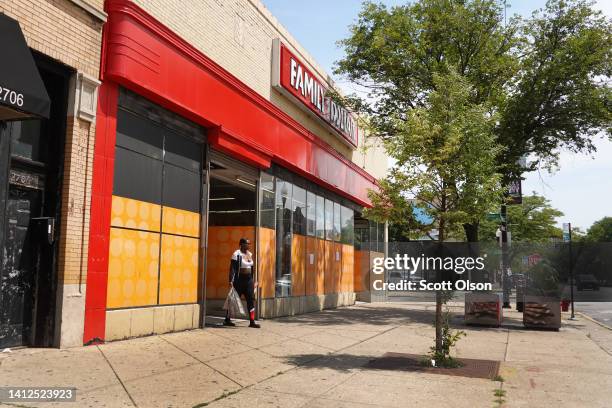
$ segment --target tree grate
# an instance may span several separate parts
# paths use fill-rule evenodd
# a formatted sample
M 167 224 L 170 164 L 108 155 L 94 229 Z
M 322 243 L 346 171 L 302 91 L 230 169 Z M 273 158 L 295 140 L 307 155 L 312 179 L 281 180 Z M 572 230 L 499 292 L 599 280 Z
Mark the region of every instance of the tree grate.
M 476 359 L 460 358 L 455 359 L 463 365 L 456 368 L 432 367 L 424 364 L 423 362 L 429 362 L 431 357 L 415 354 L 393 353 L 385 353 L 381 358 L 370 360 L 365 367 L 372 369 L 399 371 L 406 371 L 421 372 L 431 374 L 436 374 L 474 378 L 492 379 L 496 378 L 499 372 L 500 365 L 500 361 Z

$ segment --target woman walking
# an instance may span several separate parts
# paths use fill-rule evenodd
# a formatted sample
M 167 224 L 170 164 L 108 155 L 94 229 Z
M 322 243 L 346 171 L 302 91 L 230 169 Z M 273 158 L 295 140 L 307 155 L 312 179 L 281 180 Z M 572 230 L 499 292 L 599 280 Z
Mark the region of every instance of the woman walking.
M 249 327 L 256 328 L 260 328 L 260 325 L 255 322 L 254 291 L 254 265 L 252 253 L 249 251 L 250 241 L 245 238 L 241 238 L 239 242 L 239 249 L 232 253 L 229 276 L 229 288 L 233 286 L 239 296 L 244 295 L 247 302 L 247 307 L 249 311 L 250 322 Z M 229 309 L 223 324 L 226 326 L 236 326 L 230 319 Z

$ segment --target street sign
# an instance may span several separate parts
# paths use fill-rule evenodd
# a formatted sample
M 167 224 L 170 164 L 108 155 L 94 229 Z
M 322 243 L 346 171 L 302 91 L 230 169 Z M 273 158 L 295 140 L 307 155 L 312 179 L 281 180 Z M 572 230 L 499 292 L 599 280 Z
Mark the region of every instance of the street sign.
M 501 222 L 502 218 L 500 213 L 489 213 L 486 215 L 486 219 L 490 221 L 496 221 Z
M 563 241 L 566 242 L 570 242 L 571 240 L 571 223 L 563 223 Z

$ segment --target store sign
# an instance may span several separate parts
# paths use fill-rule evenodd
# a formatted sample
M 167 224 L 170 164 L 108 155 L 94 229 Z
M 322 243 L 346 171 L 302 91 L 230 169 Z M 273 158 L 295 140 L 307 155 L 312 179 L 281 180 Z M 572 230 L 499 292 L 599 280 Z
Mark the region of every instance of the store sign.
M 357 147 L 358 141 L 358 132 L 357 121 L 351 112 L 327 95 L 327 88 L 323 81 L 319 80 L 316 75 L 311 72 L 301 60 L 294 55 L 278 38 L 273 40 L 273 74 L 272 85 L 282 93 L 295 101 L 301 107 L 315 113 L 317 118 L 322 121 L 333 131 L 340 136 L 343 141 L 352 147 Z

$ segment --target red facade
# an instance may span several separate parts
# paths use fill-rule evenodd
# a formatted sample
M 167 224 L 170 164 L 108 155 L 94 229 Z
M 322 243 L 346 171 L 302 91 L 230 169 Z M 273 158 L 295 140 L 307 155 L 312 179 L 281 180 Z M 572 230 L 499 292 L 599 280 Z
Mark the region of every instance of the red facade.
M 282 111 L 172 32 L 137 6 L 126 0 L 110 0 L 105 4 L 109 17 L 104 32 L 101 74 L 103 83 L 99 93 L 93 178 L 84 343 L 89 343 L 104 339 L 111 201 L 112 194 L 118 89 L 119 85 L 139 93 L 154 102 L 208 128 L 208 143 L 214 148 L 261 168 L 266 168 L 275 162 L 363 206 L 369 206 L 368 190 L 376 188 L 375 179 Z

